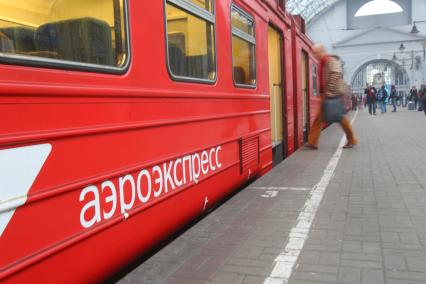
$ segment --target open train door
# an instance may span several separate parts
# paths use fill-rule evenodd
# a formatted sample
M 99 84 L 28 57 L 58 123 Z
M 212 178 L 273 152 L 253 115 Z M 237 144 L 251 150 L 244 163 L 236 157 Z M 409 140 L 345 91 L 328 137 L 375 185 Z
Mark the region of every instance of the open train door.
M 303 138 L 303 142 L 306 143 L 308 139 L 308 136 L 310 124 L 309 117 L 310 117 L 309 112 L 309 91 L 308 87 L 309 85 L 309 81 L 308 54 L 304 51 L 302 51 L 302 62 L 301 66 L 302 70 L 301 74 L 302 84 L 302 118 Z
M 284 130 L 285 130 L 283 126 L 286 125 L 283 113 L 283 87 L 282 76 L 283 58 L 282 54 L 283 38 L 281 33 L 271 26 L 268 26 L 268 49 L 269 71 L 270 106 L 271 114 L 271 132 L 272 144 L 273 166 L 279 163 L 284 159 L 287 147 L 285 139 Z

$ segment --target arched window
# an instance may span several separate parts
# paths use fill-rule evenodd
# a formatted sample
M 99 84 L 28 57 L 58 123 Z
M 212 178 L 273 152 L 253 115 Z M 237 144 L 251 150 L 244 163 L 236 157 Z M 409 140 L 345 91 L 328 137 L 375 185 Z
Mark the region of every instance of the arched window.
M 365 4 L 355 13 L 355 17 L 366 16 L 395 13 L 399 13 L 403 12 L 403 11 L 402 7 L 393 1 L 389 0 L 372 0 L 374 1 L 370 1 Z

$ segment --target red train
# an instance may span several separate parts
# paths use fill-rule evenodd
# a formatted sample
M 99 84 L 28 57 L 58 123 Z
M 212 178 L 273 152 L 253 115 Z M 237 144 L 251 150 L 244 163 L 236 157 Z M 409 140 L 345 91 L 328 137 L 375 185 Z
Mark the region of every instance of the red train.
M 102 280 L 194 218 L 212 207 L 235 189 L 266 172 L 305 143 L 310 122 L 319 108 L 317 65 L 310 52 L 312 43 L 305 34 L 303 20 L 285 13 L 283 0 L 176 0 L 154 1 L 112 0 L 87 1 L 79 0 L 35 0 L 24 3 L 17 1 L 0 3 L 0 282 L 20 283 L 45 282 L 83 283 Z

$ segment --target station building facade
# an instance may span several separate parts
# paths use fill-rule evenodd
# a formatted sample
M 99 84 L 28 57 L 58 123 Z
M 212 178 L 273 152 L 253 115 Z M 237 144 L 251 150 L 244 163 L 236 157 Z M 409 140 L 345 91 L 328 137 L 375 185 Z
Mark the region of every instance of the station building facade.
M 399 95 L 406 94 L 414 84 L 418 89 L 421 84 L 426 82 L 426 0 L 376 0 L 372 1 L 364 0 L 341 0 L 325 9 L 306 24 L 308 33 L 314 42 L 326 45 L 328 51 L 337 55 L 342 58 L 345 81 L 350 84 L 354 92 L 362 94 L 367 82 L 376 86 L 395 84 Z M 355 16 L 365 5 L 378 4 L 376 2 L 388 2 L 399 7 L 402 11 L 394 13 L 360 16 Z

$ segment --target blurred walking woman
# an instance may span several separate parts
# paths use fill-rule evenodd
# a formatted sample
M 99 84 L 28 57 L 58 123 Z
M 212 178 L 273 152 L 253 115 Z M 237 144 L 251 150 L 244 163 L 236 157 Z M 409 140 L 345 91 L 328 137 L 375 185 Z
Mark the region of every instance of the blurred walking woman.
M 393 111 L 391 112 L 396 112 L 397 110 L 396 103 L 397 99 L 397 95 L 395 85 L 391 85 L 390 97 L 393 108 Z
M 326 53 L 324 46 L 320 45 L 315 45 L 312 50 L 315 57 L 319 62 L 320 95 L 321 100 L 323 107 L 326 100 L 340 93 L 343 86 L 342 71 L 340 61 L 333 56 Z M 323 109 L 316 115 L 310 131 L 306 147 L 313 149 L 318 149 L 318 144 L 322 126 L 325 120 Z M 347 142 L 344 148 L 351 148 L 358 143 L 353 132 L 350 120 L 343 115 L 339 122 L 345 133 L 346 134 Z M 340 100 L 337 96 L 335 99 Z

